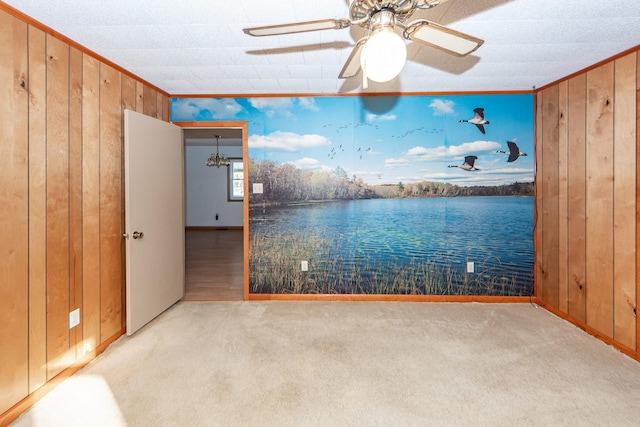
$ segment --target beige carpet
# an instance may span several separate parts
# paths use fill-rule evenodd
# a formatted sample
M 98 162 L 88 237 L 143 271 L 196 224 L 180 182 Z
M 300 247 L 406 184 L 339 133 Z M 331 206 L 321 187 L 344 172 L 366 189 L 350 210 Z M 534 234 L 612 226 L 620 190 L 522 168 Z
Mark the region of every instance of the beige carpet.
M 366 303 L 346 302 L 272 302 L 194 303 L 180 302 L 132 337 L 119 339 L 100 357 L 70 378 L 13 423 L 17 426 L 389 426 L 583 426 L 638 426 L 640 422 L 640 364 L 541 308 L 526 304 Z

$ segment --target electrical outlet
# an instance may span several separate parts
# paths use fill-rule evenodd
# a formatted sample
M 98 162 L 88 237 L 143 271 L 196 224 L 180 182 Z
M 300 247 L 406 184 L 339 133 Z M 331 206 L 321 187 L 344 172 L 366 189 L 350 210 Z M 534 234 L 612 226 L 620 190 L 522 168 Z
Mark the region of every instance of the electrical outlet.
M 470 273 L 474 273 L 474 262 L 467 262 L 467 272 Z
M 308 261 L 304 260 L 302 261 L 301 262 L 301 271 L 308 271 Z
M 69 313 L 69 329 L 71 329 L 76 326 L 79 325 L 80 321 L 80 309 L 78 308 Z

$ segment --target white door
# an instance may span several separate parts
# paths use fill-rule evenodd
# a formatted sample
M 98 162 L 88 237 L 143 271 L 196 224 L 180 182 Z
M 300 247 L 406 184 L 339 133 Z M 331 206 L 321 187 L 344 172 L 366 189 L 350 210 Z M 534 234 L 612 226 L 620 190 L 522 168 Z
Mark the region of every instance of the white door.
M 125 109 L 124 120 L 125 176 L 126 306 L 126 323 L 127 335 L 131 335 L 180 299 L 184 293 L 184 187 L 183 183 L 184 153 L 181 127 Z

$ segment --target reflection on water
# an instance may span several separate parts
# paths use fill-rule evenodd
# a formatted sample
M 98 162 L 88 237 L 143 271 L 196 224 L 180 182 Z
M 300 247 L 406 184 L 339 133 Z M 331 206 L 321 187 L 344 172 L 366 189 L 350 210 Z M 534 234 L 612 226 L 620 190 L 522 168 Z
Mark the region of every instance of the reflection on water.
M 533 291 L 533 197 L 468 197 L 462 198 L 382 199 L 331 202 L 274 208 L 257 209 L 251 213 L 250 231 L 252 236 L 282 236 L 287 235 L 322 236 L 330 247 L 317 254 L 306 254 L 315 273 L 324 272 L 324 280 L 335 275 L 335 292 L 352 293 L 357 290 L 350 288 L 354 270 L 358 272 L 358 287 L 371 287 L 382 277 L 394 277 L 388 270 L 420 270 L 420 266 L 428 265 L 440 274 L 447 274 L 451 283 L 447 285 L 455 289 L 472 282 L 476 285 L 484 280 L 494 283 L 509 282 L 508 286 L 496 293 L 512 295 L 530 295 Z M 466 274 L 467 262 L 474 262 L 474 274 Z M 412 276 L 421 277 L 429 272 L 419 271 Z

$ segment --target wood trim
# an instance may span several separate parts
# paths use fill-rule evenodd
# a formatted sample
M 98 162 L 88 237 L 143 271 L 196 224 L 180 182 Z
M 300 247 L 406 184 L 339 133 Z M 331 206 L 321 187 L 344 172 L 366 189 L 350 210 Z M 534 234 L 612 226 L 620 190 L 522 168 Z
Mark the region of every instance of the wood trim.
M 608 63 L 616 60 L 627 55 L 640 50 L 640 44 L 615 55 L 592 65 L 582 69 L 560 79 L 543 86 L 539 88 L 534 89 L 535 92 L 543 90 L 584 73 L 585 73 Z
M 442 303 L 446 302 L 459 303 L 530 303 L 534 297 L 530 296 L 501 296 L 445 295 L 414 295 L 366 294 L 264 294 L 250 293 L 247 300 L 256 301 L 274 300 L 285 301 L 348 301 L 371 302 L 435 302 Z
M 636 149 L 636 232 L 635 236 L 636 256 L 636 298 L 634 306 L 634 314 L 636 317 L 636 350 L 637 354 L 640 354 L 640 316 L 638 312 L 638 302 L 640 298 L 640 248 L 638 236 L 639 236 L 638 230 L 640 229 L 640 186 L 638 182 L 640 175 L 640 149 Z M 637 84 L 639 88 L 636 93 L 636 147 L 640 147 L 640 53 L 637 59 Z
M 241 230 L 245 227 L 241 226 L 185 226 L 185 230 Z
M 27 396 L 0 415 L 0 425 L 5 426 L 9 424 L 30 408 L 49 392 L 59 385 L 65 380 L 88 364 L 107 349 L 108 347 L 125 333 L 123 329 L 106 340 L 95 349 L 88 353 L 82 358 L 78 360 L 70 366 L 66 368 L 40 388 Z
M 540 256 L 541 232 L 542 229 L 540 211 L 541 213 L 542 194 L 540 181 L 541 179 L 541 167 L 538 153 L 541 151 L 541 144 L 539 144 L 539 140 L 542 130 L 542 116 L 541 107 L 543 95 L 541 91 L 533 96 L 534 108 L 534 190 L 534 228 L 533 233 L 534 255 L 534 283 L 533 296 L 540 296 L 539 278 L 540 276 L 540 268 L 542 260 Z
M 610 337 L 602 333 L 596 329 L 581 321 L 557 309 L 539 298 L 533 298 L 532 302 L 547 310 L 553 314 L 563 319 L 576 326 L 598 339 L 615 348 L 630 357 L 640 362 L 640 354 L 634 350 L 627 347 L 614 340 Z
M 243 214 L 243 225 L 244 223 L 243 244 L 244 254 L 243 259 L 244 277 L 243 296 L 245 301 L 250 299 L 249 298 L 250 258 L 250 250 L 249 252 L 250 238 L 249 203 L 250 197 L 248 173 L 249 156 L 248 155 L 248 122 L 242 122 L 242 155 L 244 164 L 248 166 L 245 167 L 246 180 L 245 178 L 244 183 Z
M 123 73 L 128 75 L 150 87 L 168 96 L 171 96 L 166 92 L 147 81 L 139 77 L 134 74 L 93 51 L 83 46 L 53 29 L 18 10 L 1 1 L 0 2 L 0 10 L 3 10 L 33 27 L 37 28 L 65 43 L 98 60 L 102 63 L 110 66 Z
M 185 128 L 225 128 L 238 128 L 242 130 L 242 153 L 244 165 L 248 164 L 248 122 L 244 121 L 215 121 L 193 122 L 190 121 L 186 122 L 173 122 L 173 124 Z M 223 227 L 229 229 L 236 228 L 240 228 L 244 230 L 243 237 L 243 241 L 244 259 L 243 263 L 244 269 L 244 301 L 249 300 L 249 196 L 249 186 L 248 179 L 244 179 L 244 186 L 245 196 L 242 201 L 243 205 L 243 227 Z M 222 227 L 211 227 L 215 229 Z M 185 227 L 188 229 L 193 227 Z
M 181 121 L 177 122 L 171 122 L 175 125 L 185 128 L 194 128 L 207 127 L 222 128 L 226 127 L 231 128 L 239 128 L 244 131 L 248 126 L 247 122 L 243 121 L 205 121 L 201 122 L 189 121 Z M 243 140 L 244 143 L 244 137 Z
M 464 95 L 501 95 L 534 94 L 536 90 L 507 90 L 503 91 L 497 90 L 495 91 L 481 91 L 459 92 L 451 91 L 429 92 L 378 92 L 356 93 L 289 93 L 267 94 L 173 94 L 170 95 L 171 98 L 263 98 L 298 97 L 359 97 L 382 96 L 441 96 Z

